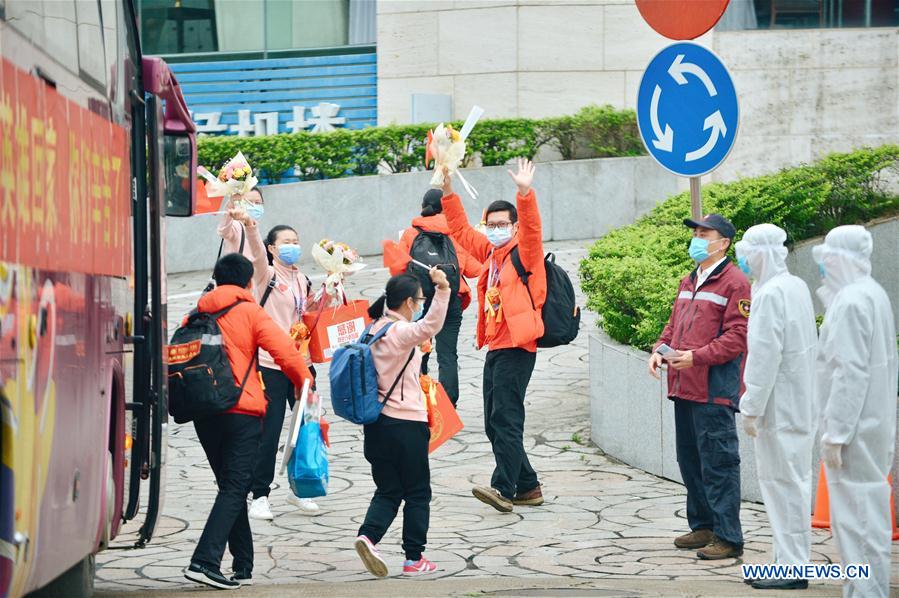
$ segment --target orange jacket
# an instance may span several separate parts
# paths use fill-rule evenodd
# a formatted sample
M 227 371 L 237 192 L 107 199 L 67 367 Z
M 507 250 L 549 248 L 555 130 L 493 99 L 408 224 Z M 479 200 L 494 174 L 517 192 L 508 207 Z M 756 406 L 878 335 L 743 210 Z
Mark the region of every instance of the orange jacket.
M 526 196 L 517 195 L 517 204 L 519 227 L 517 235 L 503 247 L 494 249 L 484 234 L 477 231 L 470 225 L 460 198 L 455 194 L 443 197 L 442 204 L 453 239 L 482 264 L 478 287 L 479 309 L 477 331 L 478 348 L 487 344 L 490 350 L 518 348 L 536 352 L 536 342 L 544 333 L 541 310 L 545 301 L 547 288 L 542 241 L 542 225 L 535 194 L 532 189 Z M 502 303 L 503 317 L 492 337 L 488 339 L 485 306 L 485 295 L 487 290 L 489 273 L 494 263 L 500 273 L 498 286 Z M 518 275 L 508 255 L 517 245 L 524 270 L 532 273 L 529 284 L 536 310 L 532 306 L 527 289 Z
M 304 380 L 312 378 L 303 358 L 286 332 L 282 330 L 256 302 L 250 291 L 233 285 L 222 285 L 204 295 L 198 302 L 198 311 L 208 313 L 223 310 L 238 301 L 244 300 L 218 320 L 229 361 L 235 380 L 235 384 L 239 386 L 257 352 L 261 348 L 269 352 L 284 373 L 297 388 L 301 388 Z M 254 364 L 238 403 L 227 412 L 258 416 L 262 417 L 266 413 L 267 402 L 257 370 Z
M 413 219 L 411 227 L 405 230 L 398 245 L 404 254 L 408 254 L 415 239 L 419 233 L 417 227 L 429 232 L 438 232 L 451 237 L 446 218 L 442 213 L 427 217 L 418 217 Z M 451 238 L 458 258 L 460 273 L 460 283 L 459 296 L 461 300 L 463 310 L 467 309 L 471 301 L 471 290 L 464 277 L 473 278 L 479 276 L 483 265 L 476 260 L 457 242 Z M 391 277 L 406 272 L 406 265 L 393 264 L 389 266 Z

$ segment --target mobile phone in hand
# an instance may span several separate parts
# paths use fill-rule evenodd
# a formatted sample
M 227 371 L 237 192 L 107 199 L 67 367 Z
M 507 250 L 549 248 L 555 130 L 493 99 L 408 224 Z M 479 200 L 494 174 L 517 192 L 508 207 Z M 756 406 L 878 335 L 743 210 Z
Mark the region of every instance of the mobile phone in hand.
M 676 351 L 666 344 L 664 343 L 656 349 L 656 352 L 660 354 L 664 360 L 668 360 L 676 355 Z

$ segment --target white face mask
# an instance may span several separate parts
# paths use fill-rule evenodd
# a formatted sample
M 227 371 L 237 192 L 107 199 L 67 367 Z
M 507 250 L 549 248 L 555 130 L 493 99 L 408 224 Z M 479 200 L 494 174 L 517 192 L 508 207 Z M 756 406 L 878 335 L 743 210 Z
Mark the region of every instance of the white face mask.
M 489 242 L 495 247 L 499 248 L 507 244 L 512 239 L 512 227 L 511 225 L 504 228 L 487 229 L 486 234 Z

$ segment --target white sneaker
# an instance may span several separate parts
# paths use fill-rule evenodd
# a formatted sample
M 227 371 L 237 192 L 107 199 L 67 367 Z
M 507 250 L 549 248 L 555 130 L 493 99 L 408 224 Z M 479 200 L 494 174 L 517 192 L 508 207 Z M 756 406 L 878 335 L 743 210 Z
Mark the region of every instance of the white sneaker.
M 297 507 L 299 511 L 305 514 L 314 515 L 320 513 L 320 508 L 311 498 L 299 498 L 292 494 L 290 494 L 287 499 L 289 503 Z
M 268 497 L 264 496 L 252 501 L 248 511 L 248 518 L 255 519 L 266 520 L 270 521 L 274 519 L 273 512 L 272 514 Z

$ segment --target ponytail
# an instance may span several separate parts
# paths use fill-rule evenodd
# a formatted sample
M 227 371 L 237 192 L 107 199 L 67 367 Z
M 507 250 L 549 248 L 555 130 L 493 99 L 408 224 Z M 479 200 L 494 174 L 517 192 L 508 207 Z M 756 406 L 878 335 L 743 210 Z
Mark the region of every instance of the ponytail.
M 387 309 L 393 310 L 401 306 L 407 299 L 416 297 L 421 289 L 421 285 L 418 279 L 414 276 L 407 274 L 401 274 L 391 278 L 388 282 L 384 292 L 370 307 L 368 311 L 369 317 L 374 320 L 384 317 L 386 313 Z

